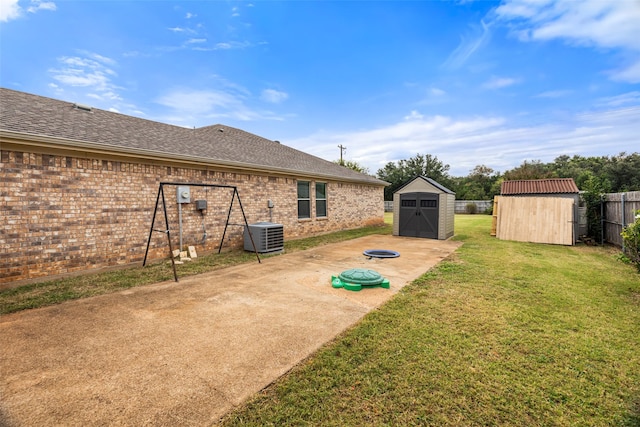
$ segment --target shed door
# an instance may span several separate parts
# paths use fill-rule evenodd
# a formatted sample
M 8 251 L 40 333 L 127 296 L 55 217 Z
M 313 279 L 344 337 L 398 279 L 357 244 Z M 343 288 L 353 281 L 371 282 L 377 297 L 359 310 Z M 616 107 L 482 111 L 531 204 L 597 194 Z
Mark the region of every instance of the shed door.
M 438 200 L 438 194 L 434 193 L 406 193 L 400 195 L 399 235 L 406 236 L 438 239 L 438 221 L 439 217 Z

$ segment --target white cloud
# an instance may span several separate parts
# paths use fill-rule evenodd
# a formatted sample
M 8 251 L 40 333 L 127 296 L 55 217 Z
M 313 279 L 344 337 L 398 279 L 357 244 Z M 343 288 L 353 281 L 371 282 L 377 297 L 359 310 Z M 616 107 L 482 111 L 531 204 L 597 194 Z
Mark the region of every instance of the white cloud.
M 116 61 L 112 59 L 95 53 L 84 51 L 80 51 L 80 53 L 84 54 L 91 58 L 104 64 L 106 64 L 112 66 L 116 65 Z
M 18 4 L 18 0 L 0 0 L 0 22 L 7 22 L 11 20 L 17 19 L 21 14 L 21 8 Z
M 520 82 L 520 80 L 515 78 L 501 77 L 492 77 L 489 81 L 485 82 L 482 86 L 487 89 L 497 89 L 506 87 L 511 86 Z
M 95 53 L 87 52 L 79 52 L 85 56 L 64 56 L 57 59 L 59 67 L 48 70 L 51 76 L 57 83 L 52 83 L 57 87 L 62 86 L 87 88 L 94 91 L 86 94 L 86 96 L 104 100 L 109 100 L 113 101 L 122 99 L 116 91 L 118 87 L 111 79 L 117 76 L 116 72 L 108 66 L 117 65 L 114 60 Z
M 412 110 L 409 115 L 405 116 L 404 119 L 405 120 L 419 120 L 423 119 L 424 116 L 417 111 L 416 110 Z
M 57 8 L 56 9 L 56 4 L 53 2 L 48 1 L 32 0 L 31 4 L 32 5 L 27 8 L 28 13 L 35 13 L 41 10 L 55 11 Z
M 634 91 L 610 97 L 606 97 L 599 100 L 599 105 L 610 107 L 617 107 L 625 105 L 630 104 L 640 105 L 640 91 Z
M 185 43 L 190 44 L 204 43 L 208 40 L 205 38 L 194 38 L 187 40 L 187 42 Z
M 485 117 L 457 118 L 442 116 L 422 117 L 418 112 L 412 112 L 403 121 L 367 131 L 338 133 L 319 132 L 304 138 L 285 142 L 286 144 L 329 160 L 337 158 L 336 145 L 340 144 L 349 148 L 349 159 L 368 167 L 373 174 L 387 163 L 410 158 L 418 153 L 435 155 L 442 162 L 451 166 L 450 173 L 455 176 L 466 176 L 475 166 L 483 164 L 502 172 L 520 165 L 525 160 L 541 160 L 548 163 L 561 155 L 573 155 L 596 156 L 617 154 L 622 151 L 637 152 L 637 137 L 640 133 L 640 105 L 629 108 L 624 108 L 578 114 L 556 122 L 550 120 L 540 125 L 522 126 L 504 117 Z
M 509 21 L 513 27 L 513 31 L 522 40 L 534 40 L 543 41 L 559 39 L 575 45 L 621 50 L 633 58 L 630 64 L 618 70 L 611 70 L 611 79 L 633 83 L 640 83 L 640 10 L 640 4 L 635 0 L 618 0 L 614 1 L 592 0 L 577 1 L 573 0 L 541 1 L 535 2 L 528 0 L 507 0 L 495 10 L 495 15 L 502 20 Z
M 195 17 L 198 15 L 188 12 L 187 12 L 185 16 L 186 19 L 190 19 Z
M 483 21 L 481 21 L 481 26 L 473 28 L 474 33 L 471 37 L 463 36 L 461 37 L 461 41 L 457 48 L 452 52 L 443 65 L 445 67 L 455 69 L 461 67 L 474 53 L 487 44 L 491 37 L 490 26 Z
M 176 88 L 158 97 L 155 102 L 166 107 L 172 112 L 168 115 L 163 117 L 162 120 L 181 125 L 198 126 L 211 124 L 212 120 L 229 119 L 242 121 L 265 120 L 283 120 L 283 118 L 270 111 L 255 109 L 246 104 L 252 100 L 243 88 L 220 81 L 222 88 L 216 89 L 206 89 Z
M 619 81 L 627 82 L 635 84 L 640 83 L 640 58 L 636 62 L 624 68 L 618 70 L 614 70 L 610 72 L 611 78 L 612 80 Z M 638 25 L 640 26 L 640 22 Z
M 247 47 L 251 46 L 251 43 L 246 41 L 242 42 L 236 41 L 231 41 L 229 42 L 221 42 L 216 44 L 214 50 L 218 50 L 239 49 L 243 49 Z
M 19 0 L 0 0 L 0 22 L 8 22 L 17 19 L 22 15 L 23 9 L 19 4 Z M 50 1 L 32 0 L 26 10 L 28 13 L 35 13 L 41 10 L 56 11 L 56 4 Z
M 501 5 L 497 10 L 498 14 L 508 18 L 512 17 L 529 19 L 532 26 L 527 29 L 532 39 L 547 40 L 558 38 L 570 40 L 578 44 L 605 47 L 622 47 L 640 51 L 640 8 L 636 1 L 621 0 L 617 1 L 585 0 L 578 2 L 571 0 L 561 0 L 553 2 L 531 2 L 524 0 L 533 11 L 534 15 L 521 15 L 511 12 L 501 13 L 505 10 Z M 523 0 L 512 0 L 505 5 L 521 3 Z
M 266 89 L 262 91 L 261 97 L 264 101 L 277 104 L 282 102 L 288 98 L 288 94 L 285 92 L 279 91 L 272 89 Z
M 232 94 L 221 91 L 209 90 L 174 90 L 160 97 L 156 100 L 159 104 L 190 114 L 208 114 L 217 108 L 230 109 L 243 104 L 240 98 Z
M 435 96 L 442 96 L 446 94 L 447 93 L 443 90 L 438 88 L 431 88 L 430 91 L 431 94 Z

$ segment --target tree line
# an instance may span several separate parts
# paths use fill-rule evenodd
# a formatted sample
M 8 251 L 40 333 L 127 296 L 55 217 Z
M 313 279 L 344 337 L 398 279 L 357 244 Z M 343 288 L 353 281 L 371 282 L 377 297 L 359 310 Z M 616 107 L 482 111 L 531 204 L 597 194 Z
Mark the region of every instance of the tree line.
M 416 154 L 413 158 L 388 163 L 377 171 L 377 177 L 392 184 L 385 188 L 385 200 L 392 200 L 395 191 L 410 180 L 418 176 L 427 176 L 456 193 L 456 200 L 488 200 L 499 194 L 501 183 L 507 180 L 524 180 L 554 178 L 573 178 L 579 189 L 595 194 L 631 191 L 640 191 L 640 153 L 627 154 L 623 152 L 617 155 L 611 156 L 585 157 L 578 155 L 571 156 L 563 155 L 548 163 L 544 163 L 538 160 L 525 161 L 519 166 L 502 173 L 484 165 L 478 165 L 470 171 L 469 175 L 462 177 L 454 177 L 449 174 L 450 166 L 431 154 Z M 366 169 L 351 161 L 347 167 L 366 173 Z

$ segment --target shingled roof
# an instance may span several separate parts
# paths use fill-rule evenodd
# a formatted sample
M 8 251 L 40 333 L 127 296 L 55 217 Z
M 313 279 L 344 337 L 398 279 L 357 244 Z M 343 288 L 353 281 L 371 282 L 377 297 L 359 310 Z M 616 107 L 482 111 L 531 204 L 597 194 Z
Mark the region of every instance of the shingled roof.
M 247 169 L 255 171 L 290 174 L 302 177 L 313 177 L 379 185 L 388 184 L 376 178 L 357 172 L 268 139 L 231 127 L 218 124 L 194 129 L 185 128 L 93 108 L 88 109 L 81 105 L 3 88 L 0 88 L 0 137 L 26 142 L 35 141 L 61 148 L 98 150 L 136 156 L 148 156 L 176 161 L 196 162 L 217 166 Z
M 523 180 L 504 181 L 501 185 L 501 195 L 513 195 L 536 194 L 554 194 L 579 193 L 579 190 L 572 178 L 555 178 L 553 179 Z

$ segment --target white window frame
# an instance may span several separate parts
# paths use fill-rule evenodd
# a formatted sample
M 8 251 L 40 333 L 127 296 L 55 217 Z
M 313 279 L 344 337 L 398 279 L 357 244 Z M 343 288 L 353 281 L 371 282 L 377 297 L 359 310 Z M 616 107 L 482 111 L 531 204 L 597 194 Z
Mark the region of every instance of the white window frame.
M 297 209 L 298 219 L 310 219 L 312 211 L 311 200 L 311 181 L 297 181 L 297 187 L 296 185 L 297 193 Z M 307 187 L 307 197 L 300 197 L 300 185 L 306 183 Z M 301 211 L 300 207 L 302 202 L 306 202 L 307 206 L 308 216 L 301 215 Z
M 316 199 L 315 200 L 315 209 L 316 217 L 319 218 L 326 218 L 328 215 L 327 191 L 327 183 L 325 182 L 316 182 L 314 186 Z M 324 186 L 324 197 L 319 199 L 318 195 L 318 185 L 320 185 Z M 319 206 L 318 201 L 323 201 L 324 203 L 324 214 L 320 215 L 318 211 Z

